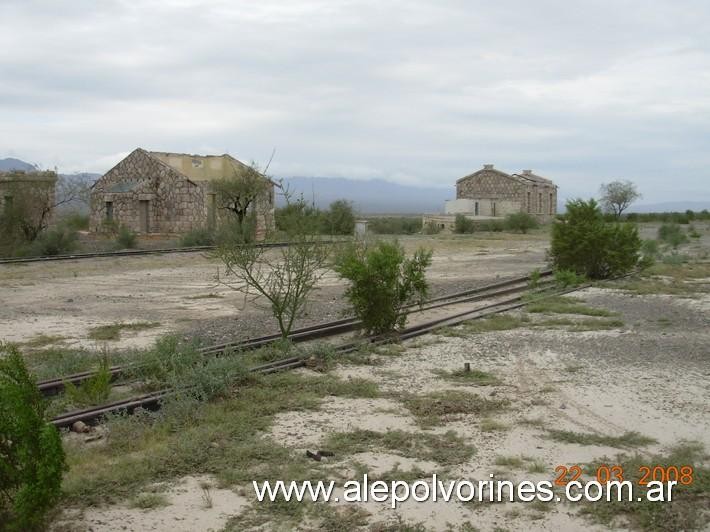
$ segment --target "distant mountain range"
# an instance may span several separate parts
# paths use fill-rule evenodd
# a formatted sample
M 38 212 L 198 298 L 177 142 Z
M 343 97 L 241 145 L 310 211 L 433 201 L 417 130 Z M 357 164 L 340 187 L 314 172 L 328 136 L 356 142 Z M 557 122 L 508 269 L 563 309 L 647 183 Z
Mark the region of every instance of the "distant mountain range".
M 399 184 L 380 179 L 362 180 L 334 177 L 305 177 L 297 176 L 283 178 L 288 191 L 296 196 L 302 195 L 306 201 L 313 202 L 318 208 L 327 208 L 329 204 L 338 199 L 345 199 L 351 202 L 357 211 L 366 214 L 414 214 L 443 212 L 445 200 L 455 198 L 455 190 L 453 186 L 447 187 L 421 187 Z M 710 209 L 710 202 L 683 201 L 649 204 L 635 204 L 628 210 L 632 212 L 661 212 Z M 39 167 L 14 158 L 0 159 L 0 171 L 16 170 L 33 171 Z M 75 173 L 73 174 L 60 174 L 60 176 L 82 181 L 91 184 L 103 174 L 96 173 Z M 565 209 L 562 202 L 558 207 L 559 213 Z M 277 204 L 283 204 L 283 198 L 277 200 Z

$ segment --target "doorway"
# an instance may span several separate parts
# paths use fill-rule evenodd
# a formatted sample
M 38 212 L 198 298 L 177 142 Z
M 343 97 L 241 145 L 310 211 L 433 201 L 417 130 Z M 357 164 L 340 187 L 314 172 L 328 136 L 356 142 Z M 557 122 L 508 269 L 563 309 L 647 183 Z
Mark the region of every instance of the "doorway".
M 143 233 L 149 233 L 150 229 L 149 220 L 149 200 L 139 200 L 139 219 L 140 231 Z

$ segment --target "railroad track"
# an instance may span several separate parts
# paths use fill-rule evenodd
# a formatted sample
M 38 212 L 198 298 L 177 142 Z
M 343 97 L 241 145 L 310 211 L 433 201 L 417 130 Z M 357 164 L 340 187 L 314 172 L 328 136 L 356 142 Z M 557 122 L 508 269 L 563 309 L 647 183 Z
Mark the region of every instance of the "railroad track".
M 527 287 L 530 277 L 522 276 L 451 294 L 429 299 L 420 308 L 415 304 L 405 307 L 409 311 L 423 312 L 452 305 L 473 302 L 518 292 Z M 288 336 L 289 341 L 296 343 L 352 332 L 360 326 L 361 322 L 355 318 L 351 317 L 297 329 Z M 247 351 L 261 348 L 281 339 L 281 334 L 273 334 L 239 341 L 218 344 L 200 349 L 200 354 L 217 356 L 230 351 Z M 95 375 L 96 371 L 91 370 L 45 380 L 38 382 L 38 388 L 43 395 L 48 396 L 58 394 L 63 390 L 65 383 L 79 385 Z M 107 368 L 113 382 L 131 370 L 136 369 L 135 365 L 113 366 Z M 553 273 L 550 270 L 541 272 L 541 283 L 549 282 Z
M 492 315 L 522 307 L 527 304 L 523 297 L 531 291 L 519 288 L 516 295 L 481 306 L 464 310 L 405 328 L 397 336 L 398 340 L 409 339 L 432 332 L 443 327 L 456 325 L 470 320 L 484 318 Z M 59 428 L 69 427 L 78 421 L 89 423 L 96 422 L 108 414 L 122 412 L 132 413 L 137 408 L 158 409 L 161 401 L 176 391 L 166 389 L 98 406 L 66 413 L 53 418 L 51 422 Z M 295 356 L 249 368 L 252 373 L 264 374 L 287 370 L 306 365 L 305 357 Z M 364 344 L 377 345 L 393 342 L 392 337 L 373 336 L 354 341 L 350 341 L 335 347 L 336 354 L 344 354 L 357 350 Z M 590 286 L 586 284 L 574 288 L 541 294 L 539 299 L 566 294 Z M 302 331 L 301 341 L 304 337 L 319 338 L 326 334 L 316 326 L 312 326 L 311 335 L 306 331 Z M 252 344 L 265 345 L 267 336 L 259 339 L 247 340 L 239 345 Z M 497 292 L 497 296 L 513 294 L 512 287 L 505 290 Z M 224 344 L 221 348 L 223 352 L 232 348 L 231 344 Z M 476 290 L 491 289 L 489 285 Z M 220 352 L 216 350 L 208 353 L 213 354 Z M 459 300 L 452 304 L 459 304 L 463 302 Z M 439 301 L 447 298 L 443 296 Z
M 190 247 L 167 248 L 140 250 L 127 250 L 71 254 L 48 256 L 13 258 L 0 258 L 0 265 L 5 264 L 12 264 L 36 262 L 88 259 L 106 257 L 139 256 L 172 253 L 189 253 L 210 251 L 215 249 L 215 246 L 194 246 Z M 288 246 L 290 242 L 271 242 L 267 243 L 263 243 L 251 244 L 257 247 L 268 248 L 272 248 Z M 345 242 L 347 241 L 338 241 L 324 240 L 323 243 L 331 244 Z

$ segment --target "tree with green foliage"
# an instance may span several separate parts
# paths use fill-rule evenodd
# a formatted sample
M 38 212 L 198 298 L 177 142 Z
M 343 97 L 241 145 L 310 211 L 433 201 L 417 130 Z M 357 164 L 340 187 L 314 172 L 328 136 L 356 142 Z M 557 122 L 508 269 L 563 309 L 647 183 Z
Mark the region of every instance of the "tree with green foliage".
M 658 230 L 658 239 L 675 249 L 689 241 L 688 237 L 678 223 L 663 223 Z
M 405 306 L 414 302 L 422 304 L 428 293 L 428 285 L 425 275 L 427 267 L 431 264 L 432 252 L 419 248 L 411 258 L 407 258 L 401 245 L 396 242 L 380 241 L 373 245 L 361 242 L 350 245 L 336 258 L 335 270 L 341 277 L 350 281 L 350 285 L 345 293 L 352 306 L 357 317 L 362 321 L 364 330 L 369 334 L 381 334 L 388 333 L 405 326 L 407 315 L 403 310 Z
M 8 530 L 22 531 L 42 529 L 47 511 L 58 501 L 63 471 L 67 468 L 60 436 L 56 428 L 45 420 L 45 403 L 38 390 L 35 381 L 28 372 L 21 354 L 15 346 L 0 343 L 0 524 L 7 523 Z
M 594 199 L 587 201 L 576 199 L 567 202 L 565 214 L 553 225 L 550 255 L 555 270 L 571 270 L 592 279 L 602 279 L 626 273 L 638 264 L 641 242 L 637 229 L 634 225 L 626 223 L 609 223 L 604 221 L 603 213 Z
M 516 212 L 507 215 L 505 219 L 505 225 L 508 230 L 522 232 L 520 233 L 526 234 L 529 230 L 537 228 L 539 225 L 538 221 L 530 214 L 523 212 Z
M 346 200 L 341 199 L 335 201 L 330 204 L 328 211 L 325 212 L 323 217 L 324 233 L 334 235 L 350 235 L 354 233 L 355 225 L 355 216 L 352 204 Z
M 601 203 L 606 211 L 612 213 L 619 219 L 622 214 L 633 202 L 642 197 L 638 191 L 635 184 L 629 180 L 623 181 L 618 180 L 607 184 L 602 184 L 600 188 L 601 199 Z
M 454 233 L 460 234 L 464 234 L 473 233 L 475 228 L 474 221 L 467 217 L 463 214 L 460 213 L 455 215 L 454 229 Z

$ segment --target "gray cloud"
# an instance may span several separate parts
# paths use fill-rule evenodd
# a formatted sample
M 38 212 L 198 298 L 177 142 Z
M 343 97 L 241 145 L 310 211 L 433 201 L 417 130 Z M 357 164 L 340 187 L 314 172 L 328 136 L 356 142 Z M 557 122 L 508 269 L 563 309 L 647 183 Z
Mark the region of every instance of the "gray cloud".
M 189 152 L 229 152 L 245 160 L 263 161 L 277 148 L 273 171 L 282 175 L 327 175 L 364 178 L 381 177 L 402 182 L 448 186 L 486 161 L 513 172 L 530 167 L 560 182 L 562 196 L 593 195 L 601 182 L 620 177 L 638 181 L 647 201 L 710 200 L 707 184 L 710 164 L 710 40 L 707 36 L 710 8 L 705 1 L 523 1 L 293 1 L 101 1 L 3 0 L 0 9 L 0 156 L 15 156 L 64 170 L 104 171 L 134 147 Z

